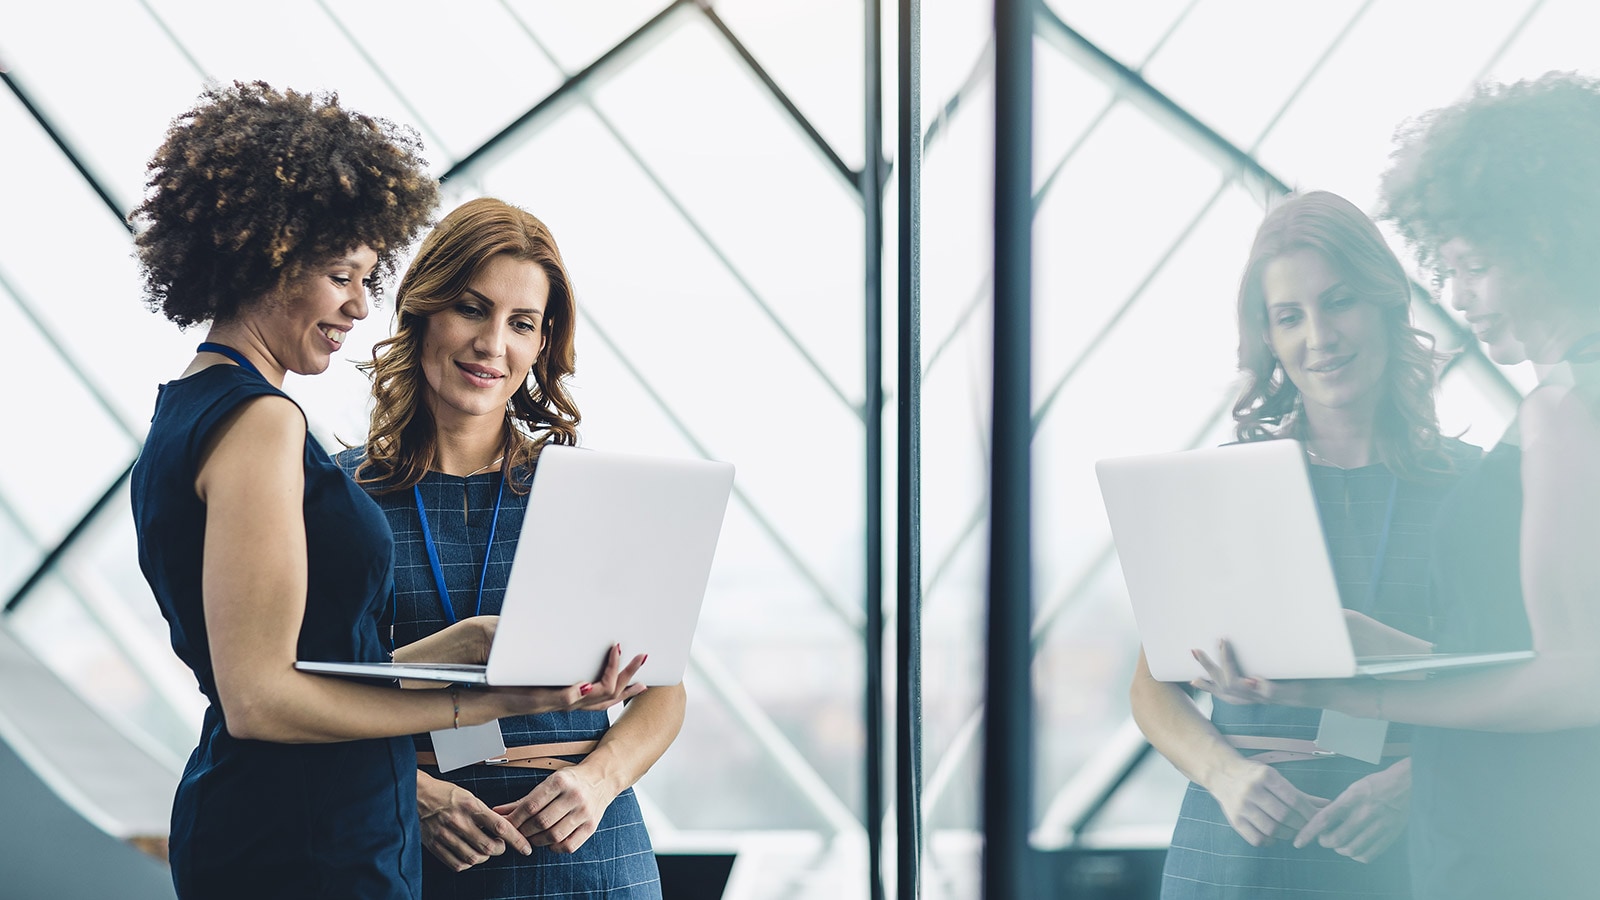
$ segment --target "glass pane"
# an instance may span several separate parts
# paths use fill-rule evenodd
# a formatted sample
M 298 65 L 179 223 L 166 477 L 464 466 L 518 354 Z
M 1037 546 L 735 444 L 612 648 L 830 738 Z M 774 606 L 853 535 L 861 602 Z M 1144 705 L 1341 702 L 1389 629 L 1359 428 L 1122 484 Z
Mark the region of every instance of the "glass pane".
M 263 80 L 279 89 L 292 88 L 301 91 L 337 91 L 344 107 L 420 127 L 403 98 L 368 63 L 339 25 L 343 22 L 359 38 L 362 24 L 333 19 L 319 0 L 281 0 L 267 14 L 260 10 L 236 10 L 219 14 L 219 5 L 201 0 L 149 0 L 151 5 L 208 75 L 220 82 Z M 436 137 L 424 131 L 431 163 L 438 169 L 447 161 L 439 151 Z M 426 69 L 438 64 L 434 60 L 416 60 L 413 65 Z M 165 113 L 168 118 L 187 107 L 182 104 Z
M 1299 97 L 1261 147 L 1259 160 L 1288 183 L 1337 191 L 1365 210 L 1375 208 L 1377 177 L 1386 167 L 1395 127 L 1409 117 L 1456 100 L 1491 59 L 1522 12 L 1520 4 L 1485 7 L 1481 16 L 1461 16 L 1455 5 L 1442 0 L 1424 2 L 1375 4 Z M 1427 65 L 1418 65 L 1418 35 L 1426 35 Z
M 6 135 L 7 158 L 19 175 L 0 180 L 0 244 L 0 313 L 16 323 L 21 315 L 13 300 L 23 300 L 69 357 L 46 365 L 71 367 L 71 372 L 53 368 L 48 380 L 24 367 L 8 371 L 27 374 L 13 384 L 61 384 L 67 393 L 54 400 L 44 396 L 10 398 L 0 402 L 49 403 L 58 411 L 45 421 L 58 422 L 70 430 L 84 425 L 60 413 L 86 397 L 76 379 L 88 379 L 109 401 L 126 428 L 141 435 L 153 409 L 154 385 L 177 374 L 172 363 L 183 359 L 199 338 L 187 337 L 145 307 L 129 234 L 9 93 L 0 94 L 0 132 Z M 31 327 L 18 324 L 8 334 L 29 354 L 49 352 Z M 107 415 L 96 408 L 85 415 L 98 423 Z M 6 365 L 25 366 L 24 361 L 13 358 Z
M 49 547 L 62 538 L 119 475 L 137 451 L 133 440 L 105 411 L 65 361 L 45 343 L 6 292 L 0 291 L 0 335 L 6 335 L 0 359 L 0 382 L 14 387 L 0 393 L 0 418 L 13 423 L 48 423 L 46 428 L 14 428 L 9 439 L 0 442 L 0 493 L 35 542 Z M 49 386 L 45 389 L 18 389 L 26 385 Z
M 1194 0 L 1157 0 L 1136 4 L 1103 3 L 1092 0 L 1046 0 L 1049 7 L 1068 25 L 1124 65 L 1135 67 L 1158 51 L 1162 37 L 1193 7 L 1208 5 Z
M 864 11 L 860 0 L 727 0 L 715 4 L 716 13 L 848 166 L 860 169 L 864 156 L 863 110 L 864 88 Z M 895 89 L 892 80 L 895 70 L 893 33 L 887 34 L 884 104 L 891 105 Z M 829 60 L 829 65 L 818 65 L 818 60 Z
M 12 3 L 0 8 L 0 25 L 7 65 L 95 175 L 104 182 L 124 212 L 131 210 L 143 194 L 146 162 L 159 143 L 172 117 L 189 105 L 202 87 L 202 76 L 185 59 L 152 16 L 138 3 L 97 4 L 88 17 L 82 3 Z M 27 171 L 27 157 L 12 156 L 11 136 L 17 134 L 9 125 L 0 128 L 8 137 L 8 166 L 17 172 Z M 7 90 L 4 102 L 15 102 Z M 78 235 L 73 231 L 50 233 Z
M 430 141 L 430 160 L 441 165 L 463 157 L 514 120 L 560 84 L 563 77 L 524 28 L 524 22 L 502 4 L 486 3 L 413 7 L 410 14 L 397 14 L 396 5 L 378 0 L 335 0 L 329 6 L 407 101 L 420 128 L 439 142 Z
M 9 618 L 6 625 L 68 685 L 152 754 L 178 772 L 194 746 L 205 704 L 188 669 L 172 654 L 168 629 L 137 565 L 131 517 L 125 488 Z
M 1198 3 L 1142 72 L 1155 87 L 1242 149 L 1256 145 L 1276 113 L 1361 6 L 1354 0 L 1303 5 L 1275 3 L 1270 0 L 1235 0 L 1226 4 Z M 1263 40 L 1261 35 L 1280 35 L 1277 39 Z
M 557 65 L 569 74 L 587 66 L 667 7 L 667 0 L 610 0 L 603 4 L 570 3 L 553 0 L 509 0 L 505 4 L 557 58 Z

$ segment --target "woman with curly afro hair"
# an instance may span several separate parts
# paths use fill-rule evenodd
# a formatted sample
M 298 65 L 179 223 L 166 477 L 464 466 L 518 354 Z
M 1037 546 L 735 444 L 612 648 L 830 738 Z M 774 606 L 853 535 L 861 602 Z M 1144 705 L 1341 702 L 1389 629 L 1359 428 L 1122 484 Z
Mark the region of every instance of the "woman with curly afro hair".
M 1600 81 L 1566 73 L 1550 73 L 1536 80 L 1480 86 L 1469 98 L 1426 114 L 1403 127 L 1381 191 L 1385 214 L 1449 289 L 1449 297 L 1492 358 L 1501 363 L 1533 362 L 1541 383 L 1522 401 L 1515 422 L 1477 468 L 1467 473 L 1441 509 L 1434 555 L 1438 650 L 1533 648 L 1537 658 L 1517 665 L 1414 682 L 1270 682 L 1244 678 L 1227 658 L 1212 668 L 1207 689 L 1230 701 L 1314 705 L 1424 726 L 1414 731 L 1411 841 L 1413 885 L 1418 898 L 1593 897 L 1594 814 L 1600 807 L 1600 451 L 1600 294 L 1593 285 L 1600 233 Z
M 209 705 L 174 801 L 169 859 L 179 897 L 420 897 L 420 852 L 412 733 L 546 711 L 605 708 L 636 692 L 631 672 L 613 664 L 593 686 L 546 689 L 408 691 L 299 673 L 296 660 L 387 660 L 376 622 L 390 595 L 393 541 L 382 512 L 335 464 L 308 433 L 301 409 L 280 389 L 287 371 L 310 375 L 325 370 L 355 322 L 365 317 L 378 274 L 425 223 L 438 197 L 414 136 L 388 122 L 343 109 L 334 95 L 312 95 L 243 83 L 209 90 L 173 124 L 152 162 L 137 244 L 150 305 L 181 326 L 209 323 L 207 337 L 177 379 L 162 385 L 131 488 L 141 567 L 170 626 L 174 651 L 193 671 Z M 409 649 L 411 659 L 482 661 L 494 620 L 474 617 Z

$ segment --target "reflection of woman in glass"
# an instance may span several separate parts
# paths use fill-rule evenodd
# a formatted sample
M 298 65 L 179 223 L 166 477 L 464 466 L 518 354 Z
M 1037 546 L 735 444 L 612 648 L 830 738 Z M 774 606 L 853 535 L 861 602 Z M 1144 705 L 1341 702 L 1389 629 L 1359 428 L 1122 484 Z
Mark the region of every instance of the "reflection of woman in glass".
M 1258 230 L 1239 292 L 1240 365 L 1245 383 L 1234 410 L 1239 440 L 1290 438 L 1302 441 L 1344 604 L 1359 638 L 1407 640 L 1389 629 L 1423 635 L 1430 631 L 1425 589 L 1428 540 L 1438 503 L 1453 482 L 1456 463 L 1477 455 L 1474 449 L 1439 436 L 1432 395 L 1435 357 L 1427 337 L 1409 324 L 1410 283 L 1371 220 L 1352 204 L 1331 193 L 1313 192 L 1288 198 L 1269 213 Z M 1131 691 L 1134 716 L 1154 747 L 1191 779 L 1165 866 L 1163 898 L 1407 896 L 1408 880 L 1403 842 L 1411 778 L 1402 729 L 1390 730 L 1381 764 L 1317 753 L 1318 710 L 1216 703 L 1208 722 L 1179 685 L 1154 681 L 1141 655 Z
M 1438 541 L 1439 647 L 1452 650 L 1533 646 L 1538 658 L 1516 666 L 1439 677 L 1423 682 L 1270 682 L 1243 676 L 1225 651 L 1202 686 L 1240 702 L 1279 702 L 1326 706 L 1428 726 L 1416 729 L 1413 864 L 1417 894 L 1427 898 L 1593 897 L 1594 818 L 1600 807 L 1600 436 L 1600 307 L 1595 286 L 1600 217 L 1600 82 L 1553 73 L 1535 81 L 1481 88 L 1470 98 L 1422 117 L 1406 129 L 1382 187 L 1386 213 L 1451 286 L 1451 299 L 1496 362 L 1534 361 L 1542 383 L 1524 399 L 1513 427 L 1446 503 Z
M 404 734 L 485 722 L 504 715 L 614 703 L 627 693 L 617 665 L 593 690 L 406 691 L 299 673 L 295 660 L 386 660 L 376 617 L 389 598 L 392 540 L 378 508 L 342 474 L 307 431 L 303 413 L 280 389 L 286 372 L 322 373 L 356 321 L 365 317 L 375 269 L 425 223 L 437 197 L 414 140 L 388 123 L 347 111 L 333 98 L 276 91 L 260 83 L 213 89 L 175 123 L 150 165 L 149 193 L 136 213 L 147 226 L 136 240 L 152 305 L 181 326 L 210 322 L 208 336 L 180 377 L 161 386 L 151 426 L 130 482 L 141 567 L 171 627 L 173 648 L 194 673 L 210 705 L 173 802 L 170 860 L 177 892 L 185 897 L 415 897 L 420 883 L 413 749 Z M 457 630 L 421 650 L 442 662 Z
M 425 240 L 398 288 L 396 335 L 379 343 L 372 364 L 375 404 L 366 446 L 341 453 L 338 462 L 372 493 L 388 518 L 396 539 L 393 639 L 403 649 L 460 619 L 498 613 L 527 507 L 529 478 L 544 443 L 574 444 L 579 413 L 564 384 L 574 369 L 575 302 L 566 270 L 549 230 L 534 216 L 495 199 L 480 198 L 451 211 Z M 684 721 L 685 695 L 681 685 L 652 688 L 633 700 L 613 728 L 602 710 L 501 718 L 509 764 L 471 766 L 439 774 L 428 736 L 418 735 L 417 800 L 428 857 L 424 866 L 425 895 L 437 897 L 660 897 L 660 887 L 652 847 L 631 787 L 671 744 Z

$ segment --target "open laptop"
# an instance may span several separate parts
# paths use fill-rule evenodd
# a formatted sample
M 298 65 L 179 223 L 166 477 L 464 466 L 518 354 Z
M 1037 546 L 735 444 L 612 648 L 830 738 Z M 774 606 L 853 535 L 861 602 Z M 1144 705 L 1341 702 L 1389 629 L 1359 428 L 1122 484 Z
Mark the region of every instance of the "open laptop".
M 1190 652 L 1197 648 L 1215 657 L 1219 639 L 1229 640 L 1244 672 L 1272 679 L 1382 676 L 1499 664 L 1533 658 L 1533 651 L 1359 657 L 1355 656 L 1299 442 L 1272 440 L 1188 451 L 1100 460 L 1095 466 L 1129 596 L 1151 673 L 1159 681 L 1188 681 L 1206 674 Z
M 552 445 L 543 448 L 532 482 L 529 502 L 487 665 L 384 663 L 297 662 L 296 669 L 318 673 L 389 679 L 398 678 L 505 686 L 563 686 L 595 679 L 611 646 L 620 642 L 625 660 L 643 652 L 650 656 L 635 681 L 655 687 L 682 681 L 733 482 L 735 468 L 726 462 L 631 455 Z

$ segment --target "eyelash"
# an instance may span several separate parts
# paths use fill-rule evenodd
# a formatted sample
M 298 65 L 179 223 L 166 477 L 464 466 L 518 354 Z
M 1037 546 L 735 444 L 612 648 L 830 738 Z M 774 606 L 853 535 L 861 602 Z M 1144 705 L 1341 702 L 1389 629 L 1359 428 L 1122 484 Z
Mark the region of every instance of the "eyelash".
M 483 316 L 484 312 L 474 303 L 463 302 L 456 305 L 456 311 L 469 318 L 478 318 Z M 537 334 L 540 327 L 532 322 L 522 320 L 514 320 L 511 325 L 525 334 Z

